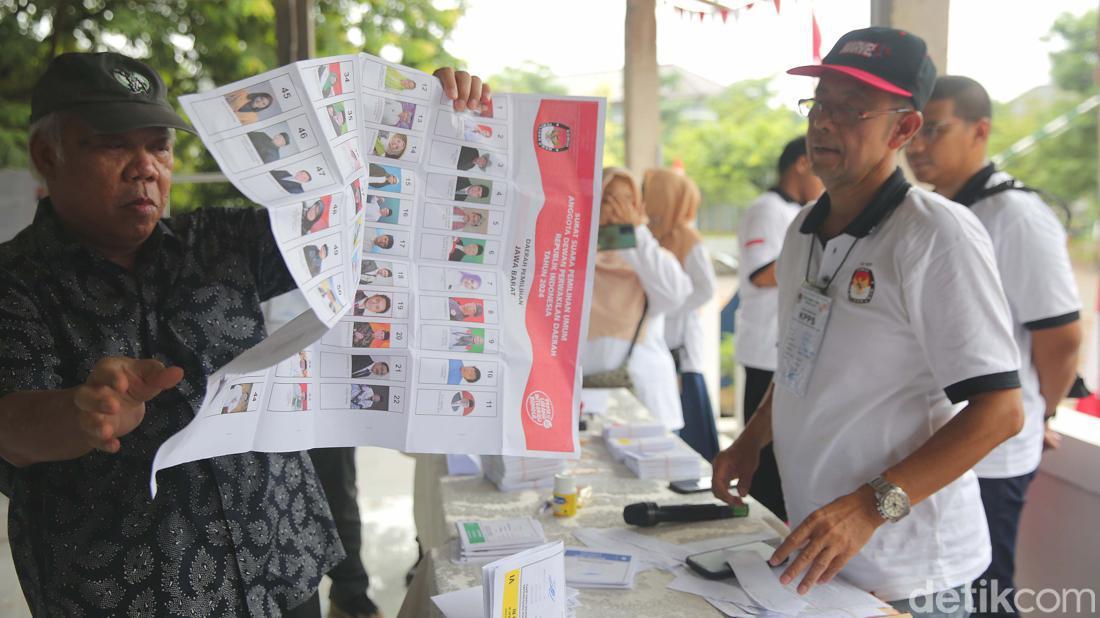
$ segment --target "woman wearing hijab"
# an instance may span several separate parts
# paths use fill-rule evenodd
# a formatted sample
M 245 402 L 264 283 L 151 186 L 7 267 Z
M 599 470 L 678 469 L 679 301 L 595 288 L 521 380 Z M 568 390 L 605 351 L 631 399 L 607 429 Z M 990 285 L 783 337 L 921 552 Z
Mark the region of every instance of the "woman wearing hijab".
M 706 384 L 702 374 L 704 337 L 698 310 L 714 296 L 716 283 L 709 255 L 694 224 L 701 197 L 696 184 L 688 178 L 670 170 L 653 169 L 646 172 L 643 185 L 646 211 L 650 221 L 650 229 L 662 247 L 673 253 L 692 282 L 692 291 L 666 320 L 666 339 L 676 359 L 680 376 L 680 394 L 684 420 L 681 437 L 708 461 L 712 461 L 718 452 L 717 429 Z
M 661 247 L 646 225 L 645 211 L 636 181 L 628 171 L 617 168 L 604 169 L 600 225 L 625 224 L 634 226 L 636 241 L 635 248 L 600 251 L 597 255 L 588 338 L 581 360 L 584 376 L 591 376 L 625 367 L 633 384 L 634 393 L 650 412 L 670 430 L 679 430 L 683 425 L 680 399 L 677 392 L 675 368 L 665 340 L 665 315 L 679 306 L 682 300 L 691 293 L 691 283 L 673 254 Z

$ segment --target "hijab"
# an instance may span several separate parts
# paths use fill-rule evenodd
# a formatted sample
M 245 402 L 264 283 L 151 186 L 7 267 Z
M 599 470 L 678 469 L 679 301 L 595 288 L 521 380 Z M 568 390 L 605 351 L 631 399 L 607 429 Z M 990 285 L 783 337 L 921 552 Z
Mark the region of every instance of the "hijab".
M 675 255 L 682 264 L 695 246 L 701 242 L 701 236 L 693 226 L 701 199 L 700 193 L 695 183 L 687 177 L 670 170 L 652 169 L 646 172 L 644 177 L 645 209 L 650 221 L 649 228 L 661 245 Z
M 620 249 L 597 252 L 588 337 L 589 341 L 607 336 L 631 342 L 640 321 L 644 318 L 645 293 L 640 280 L 632 266 L 621 255 Z M 621 168 L 605 168 L 603 177 L 602 190 L 605 196 L 612 181 L 618 178 L 628 183 L 632 190 L 634 199 L 632 204 L 609 204 L 605 198 L 601 200 L 600 225 L 621 223 L 619 208 L 628 207 L 641 210 L 641 192 L 635 179 L 629 171 Z M 639 331 L 639 340 L 644 336 Z

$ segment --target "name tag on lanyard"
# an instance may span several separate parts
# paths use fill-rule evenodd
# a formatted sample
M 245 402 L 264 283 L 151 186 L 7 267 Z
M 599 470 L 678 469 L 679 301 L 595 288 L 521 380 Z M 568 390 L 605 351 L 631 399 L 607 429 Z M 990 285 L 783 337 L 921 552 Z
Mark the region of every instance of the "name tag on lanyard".
M 789 318 L 785 336 L 779 347 L 778 368 L 775 375 L 776 382 L 801 398 L 805 396 L 823 340 L 831 310 L 832 300 L 806 282 L 799 290 L 794 309 Z

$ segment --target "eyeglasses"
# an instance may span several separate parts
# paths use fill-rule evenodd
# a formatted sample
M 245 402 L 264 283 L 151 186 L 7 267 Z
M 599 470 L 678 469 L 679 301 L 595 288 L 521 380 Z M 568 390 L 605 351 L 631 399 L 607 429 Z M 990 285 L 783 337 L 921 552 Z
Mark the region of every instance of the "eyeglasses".
M 916 110 L 909 108 L 899 108 L 879 110 L 861 110 L 850 106 L 830 103 L 825 103 L 814 98 L 806 98 L 798 101 L 798 107 L 801 114 L 807 118 L 814 119 L 822 116 L 834 123 L 840 125 L 852 125 L 875 116 L 900 113 L 908 113 Z
M 942 121 L 924 124 L 918 132 L 913 137 L 907 146 L 912 144 L 913 142 L 920 141 L 927 144 L 931 144 L 938 140 L 943 134 L 945 130 L 957 122 L 952 121 Z

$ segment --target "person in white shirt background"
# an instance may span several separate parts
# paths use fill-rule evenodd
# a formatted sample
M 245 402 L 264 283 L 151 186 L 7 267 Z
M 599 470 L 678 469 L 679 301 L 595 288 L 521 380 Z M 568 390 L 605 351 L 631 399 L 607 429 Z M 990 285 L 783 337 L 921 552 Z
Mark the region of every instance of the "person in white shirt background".
M 772 380 L 776 364 L 778 291 L 776 287 L 775 266 L 788 226 L 804 205 L 817 199 L 825 189 L 820 180 L 813 172 L 807 156 L 805 135 L 789 141 L 784 147 L 777 163 L 778 183 L 752 202 L 741 218 L 738 233 L 739 249 L 739 286 L 740 302 L 736 317 L 735 350 L 736 360 L 744 366 L 743 407 L 745 422 L 749 422 Z M 752 480 L 752 495 L 784 522 L 787 518 L 780 479 L 771 445 L 761 451 L 759 465 Z
M 907 183 L 897 166 L 897 153 L 922 126 L 921 111 L 932 90 L 936 75 L 924 41 L 912 33 L 877 26 L 844 34 L 820 65 L 793 68 L 789 73 L 819 77 L 814 98 L 799 102 L 809 120 L 807 147 L 812 167 L 828 189 L 813 207 L 802 210 L 790 226 L 776 268 L 779 293 L 779 357 L 773 383 L 760 407 L 734 444 L 715 459 L 712 487 L 718 498 L 735 503 L 728 482 L 738 477 L 738 494 L 748 493 L 761 447 L 773 441 L 793 531 L 768 561 L 775 566 L 792 557 L 779 578 L 783 585 L 795 583 L 800 594 L 837 575 L 914 616 L 966 616 L 965 597 L 970 583 L 990 565 L 990 545 L 974 465 L 1024 426 L 1018 358 L 1009 311 L 988 233 L 969 209 Z M 960 411 L 952 404 L 968 401 Z
M 646 225 L 647 219 L 636 180 L 627 170 L 616 168 L 604 169 L 600 216 L 600 225 L 626 224 L 634 226 L 636 244 L 634 248 L 599 251 L 597 255 L 588 336 L 580 361 L 585 376 L 619 369 L 624 362 L 638 398 L 669 431 L 680 430 L 684 424 L 674 364 L 665 339 L 665 315 L 679 307 L 692 290 L 691 281 L 673 254 L 661 246 Z
M 988 93 L 977 81 L 963 76 L 940 76 L 924 111 L 925 123 L 907 146 L 906 156 L 917 179 L 934 186 L 936 192 L 970 208 L 989 232 L 1013 321 L 1014 334 L 1021 358 L 1020 376 L 1025 414 L 1024 430 L 995 449 L 975 466 L 992 543 L 992 563 L 974 587 L 974 600 L 995 598 L 1004 590 L 1014 590 L 1014 560 L 1018 526 L 1027 491 L 1039 465 L 1044 444 L 1045 420 L 1053 416 L 1075 379 L 1081 338 L 1080 313 L 1081 304 L 1068 252 L 1066 231 L 1042 198 L 988 161 L 986 152 L 992 125 L 992 107 Z M 1017 614 L 1011 604 L 1000 611 L 975 611 L 974 616 Z
M 703 374 L 704 334 L 698 310 L 714 297 L 716 280 L 708 251 L 694 225 L 701 197 L 698 187 L 690 178 L 671 170 L 653 169 L 645 173 L 642 190 L 650 230 L 663 247 L 675 255 L 691 281 L 692 290 L 679 307 L 666 316 L 665 336 L 680 375 L 680 395 L 684 424 L 680 437 L 709 462 L 716 456 L 719 448 L 715 418 Z

